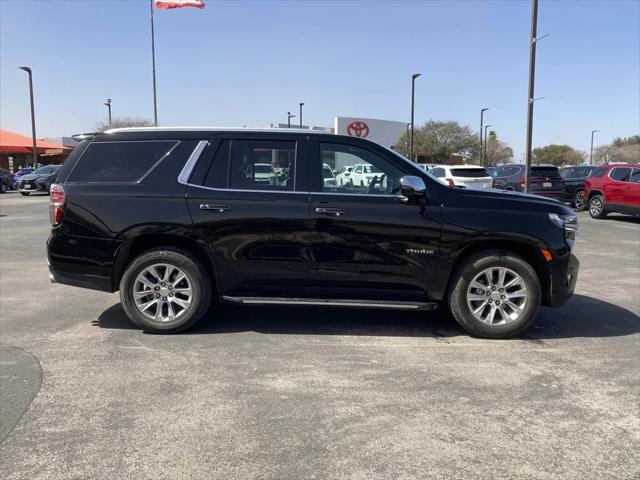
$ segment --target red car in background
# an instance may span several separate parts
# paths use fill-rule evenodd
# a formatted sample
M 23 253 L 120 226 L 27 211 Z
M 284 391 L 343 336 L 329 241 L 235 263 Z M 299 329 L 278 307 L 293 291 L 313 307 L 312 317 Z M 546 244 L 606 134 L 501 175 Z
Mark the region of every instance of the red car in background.
M 600 167 L 593 171 L 591 176 L 586 179 L 584 185 L 584 196 L 588 210 L 592 218 L 604 218 L 609 213 L 620 213 L 638 216 L 640 212 L 640 164 L 608 164 Z

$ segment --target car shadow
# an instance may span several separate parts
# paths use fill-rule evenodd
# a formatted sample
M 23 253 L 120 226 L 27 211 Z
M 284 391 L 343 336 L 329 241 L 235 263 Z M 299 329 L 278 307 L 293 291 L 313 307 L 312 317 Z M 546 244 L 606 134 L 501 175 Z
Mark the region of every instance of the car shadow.
M 221 304 L 215 306 L 203 321 L 187 331 L 183 335 L 228 333 L 252 331 L 267 334 L 380 336 L 449 338 L 466 334 L 446 311 L 442 310 L 427 313 L 377 310 L 373 309 L 350 309 L 333 307 L 273 306 L 242 306 Z M 535 324 L 515 339 L 537 341 L 541 340 L 583 337 L 609 337 L 630 335 L 640 332 L 640 317 L 629 310 L 601 300 L 581 295 L 574 295 L 565 305 L 556 309 L 542 308 Z M 92 324 L 107 329 L 138 329 L 127 318 L 120 304 L 116 304 L 104 311 Z

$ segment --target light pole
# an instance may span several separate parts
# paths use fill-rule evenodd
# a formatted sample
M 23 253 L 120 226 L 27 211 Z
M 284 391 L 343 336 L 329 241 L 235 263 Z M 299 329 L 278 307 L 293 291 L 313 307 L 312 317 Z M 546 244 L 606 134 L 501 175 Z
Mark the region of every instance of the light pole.
M 594 133 L 596 133 L 600 131 L 598 130 L 593 130 L 591 133 L 591 141 L 590 156 L 589 165 L 593 165 L 592 160 L 593 153 L 593 149 Z
M 406 140 L 407 158 L 409 154 L 409 128 L 411 125 L 411 123 L 407 123 L 406 126 Z
M 288 128 L 291 128 L 291 119 L 296 117 L 294 116 L 296 115 L 292 115 L 291 112 L 287 112 L 288 116 L 288 121 L 287 119 L 288 124 Z
M 485 166 L 486 167 L 488 163 L 487 156 L 487 146 L 488 142 L 487 137 L 487 129 L 492 126 L 489 124 L 485 126 L 484 127 L 484 164 L 480 164 Z
M 483 116 L 485 111 L 489 110 L 490 109 L 485 107 L 481 109 L 480 122 L 480 152 L 479 150 L 480 165 L 483 165 Z
M 20 69 L 28 73 L 29 82 L 30 102 L 31 115 L 32 131 L 32 145 L 33 165 L 34 169 L 37 165 L 36 137 L 35 117 L 34 108 L 33 86 L 32 77 L 32 71 L 29 67 L 25 66 L 21 66 Z
M 410 143 L 409 152 L 410 156 L 409 158 L 412 162 L 414 159 L 414 121 L 415 99 L 415 81 L 421 74 L 417 73 L 412 75 L 412 80 L 411 103 L 411 128 Z
M 535 82 L 535 71 L 537 32 L 538 0 L 532 0 L 531 26 L 530 43 L 529 74 L 529 79 L 527 103 L 527 119 L 526 142 L 526 149 L 525 160 L 526 164 L 525 173 L 525 191 L 527 194 L 530 190 L 530 174 L 531 168 L 533 117 Z
M 302 115 L 304 103 L 302 102 L 300 103 L 299 104 L 299 125 L 301 129 L 303 128 L 303 124 Z
M 112 122 L 111 100 L 110 98 L 109 98 L 102 104 L 106 106 L 107 106 L 108 112 L 108 116 L 109 126 L 111 126 Z

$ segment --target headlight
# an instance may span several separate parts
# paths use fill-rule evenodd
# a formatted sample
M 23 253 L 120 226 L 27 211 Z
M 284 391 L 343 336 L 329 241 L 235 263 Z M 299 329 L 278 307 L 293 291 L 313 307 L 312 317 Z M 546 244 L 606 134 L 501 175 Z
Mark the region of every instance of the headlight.
M 568 214 L 564 215 L 553 213 L 549 213 L 548 215 L 551 222 L 565 231 L 565 236 L 567 240 L 575 240 L 577 230 L 578 230 L 577 216 L 574 214 Z

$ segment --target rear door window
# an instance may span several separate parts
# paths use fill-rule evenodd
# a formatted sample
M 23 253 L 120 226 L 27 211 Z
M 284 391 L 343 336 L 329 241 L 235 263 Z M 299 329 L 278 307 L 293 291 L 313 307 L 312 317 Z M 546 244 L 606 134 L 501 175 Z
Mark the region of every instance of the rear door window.
M 138 182 L 162 160 L 167 157 L 179 143 L 178 141 L 117 141 L 115 142 L 94 142 L 88 145 L 81 158 L 71 172 L 68 181 L 73 182 L 86 182 L 90 183 L 107 182 Z
M 451 173 L 454 177 L 469 178 L 475 178 L 488 177 L 489 175 L 488 171 L 484 168 L 452 168 Z
M 609 175 L 612 180 L 627 182 L 630 180 L 631 172 L 631 168 L 625 167 L 616 167 L 618 168 L 613 168 Z
M 251 140 L 233 140 L 231 147 L 230 178 L 230 188 L 241 190 L 255 190 L 294 191 L 296 156 L 296 143 L 291 141 Z

